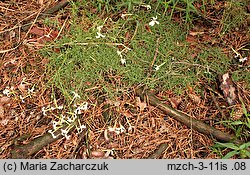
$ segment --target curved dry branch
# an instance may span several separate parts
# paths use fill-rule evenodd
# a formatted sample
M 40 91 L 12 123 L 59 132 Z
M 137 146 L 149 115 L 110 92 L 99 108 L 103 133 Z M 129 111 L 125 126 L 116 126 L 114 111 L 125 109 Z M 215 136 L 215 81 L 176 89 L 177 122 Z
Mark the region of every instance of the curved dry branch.
M 63 126 L 62 128 L 52 133 L 56 136 L 55 138 L 49 133 L 47 133 L 41 136 L 36 138 L 25 145 L 17 145 L 10 151 L 11 153 L 11 158 L 16 159 L 25 159 L 29 158 L 43 148 L 43 147 L 48 145 L 62 138 L 63 136 L 61 133 L 61 129 L 65 130 L 69 126 Z M 74 124 L 72 128 L 71 126 L 68 132 L 69 133 L 70 133 L 75 129 L 75 125 Z
M 166 114 L 172 117 L 176 120 L 197 131 L 203 134 L 205 134 L 209 136 L 211 136 L 216 139 L 223 142 L 231 142 L 237 144 L 243 143 L 241 141 L 236 139 L 236 137 L 227 133 L 221 132 L 223 131 L 218 130 L 213 127 L 206 124 L 199 120 L 193 118 L 184 113 L 173 108 L 165 104 L 164 104 L 159 100 L 152 94 L 148 92 L 147 91 L 145 88 L 141 87 L 136 90 L 136 95 L 141 96 L 139 97 L 143 99 L 146 95 L 148 101 L 150 105 L 154 106 L 161 110 Z

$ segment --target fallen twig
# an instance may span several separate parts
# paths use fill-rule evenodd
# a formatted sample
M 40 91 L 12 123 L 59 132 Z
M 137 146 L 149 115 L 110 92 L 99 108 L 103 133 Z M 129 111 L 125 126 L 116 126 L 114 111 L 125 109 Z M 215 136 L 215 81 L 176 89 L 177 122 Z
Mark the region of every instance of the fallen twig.
M 143 100 L 144 96 L 146 96 L 150 105 L 154 106 L 158 108 L 164 112 L 166 114 L 172 117 L 176 120 L 197 131 L 206 135 L 211 136 L 220 141 L 225 142 L 232 142 L 236 144 L 238 144 L 243 143 L 239 140 L 237 140 L 235 136 L 228 134 L 216 129 L 215 128 L 204 123 L 203 122 L 196 119 L 192 118 L 186 114 L 182 112 L 172 108 L 169 106 L 160 102 L 154 95 L 146 91 L 145 87 L 141 87 L 136 90 L 136 95 L 140 96 Z
M 39 15 L 37 19 L 40 19 L 48 16 L 51 15 L 56 12 L 65 7 L 69 4 L 69 1 L 67 0 L 62 0 L 62 1 L 58 3 L 54 6 L 46 10 L 42 13 Z M 24 31 L 27 31 L 30 27 L 32 24 L 31 22 L 30 24 L 22 26 L 22 28 L 20 28 Z
M 27 144 L 25 145 L 20 145 L 14 146 L 14 148 L 10 151 L 11 153 L 11 158 L 16 159 L 25 159 L 29 158 L 34 154 L 38 152 L 40 150 L 45 146 L 50 144 L 63 137 L 61 134 L 61 130 L 59 128 L 54 134 L 58 136 L 55 138 L 54 139 L 50 133 L 47 133 L 37 138 L 36 138 Z M 74 128 L 73 126 L 69 132 L 73 130 Z M 64 129 L 63 127 L 62 129 Z
M 39 14 L 38 12 L 38 14 L 33 22 L 25 24 L 21 27 L 21 30 L 26 31 L 30 30 L 34 24 L 37 20 L 52 14 L 63 8 L 67 6 L 69 2 L 66 0 L 64 0 L 60 2 L 54 6 L 48 9 L 44 12 Z M 4 50 L 0 50 L 0 54 L 6 53 L 14 50 L 18 48 L 22 43 L 21 41 L 16 47 L 10 49 Z M 25 37 L 26 37 L 29 32 L 27 32 Z M 13 29 L 15 29 L 14 27 Z

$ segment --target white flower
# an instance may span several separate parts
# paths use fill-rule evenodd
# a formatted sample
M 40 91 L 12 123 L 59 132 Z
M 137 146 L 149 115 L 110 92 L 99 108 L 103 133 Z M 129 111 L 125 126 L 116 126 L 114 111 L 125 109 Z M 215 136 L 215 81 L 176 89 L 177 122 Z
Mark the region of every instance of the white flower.
M 98 26 L 97 29 L 98 30 L 96 38 L 102 38 L 100 37 L 105 38 L 105 35 L 101 34 L 101 29 L 104 27 L 102 26 Z
M 239 62 L 243 63 L 249 59 L 246 57 L 243 58 L 239 59 Z
M 80 97 L 76 92 L 72 91 L 72 92 L 74 95 L 73 99 L 80 98 Z
M 109 132 L 114 132 L 115 130 L 116 129 L 112 127 L 108 127 Z
M 158 24 L 160 23 L 157 21 L 157 16 L 155 17 L 153 17 L 151 22 L 149 22 L 150 27 L 151 26 L 155 26 L 153 25 Z
M 54 132 L 53 134 L 52 130 L 47 131 L 51 134 L 54 139 L 58 136 L 54 135 Z
M 123 14 L 122 13 L 121 18 L 125 20 L 126 15 L 127 16 L 130 16 L 134 14 Z
M 124 59 L 122 55 L 122 51 L 117 50 L 117 53 L 120 57 L 120 61 L 122 65 L 125 65 L 126 63 L 126 59 Z
M 29 87 L 28 90 L 29 93 L 34 93 L 35 87 L 34 89 L 34 85 L 31 89 Z
M 237 58 L 240 56 L 241 56 L 237 51 L 236 54 L 234 57 Z
M 167 63 L 165 62 L 161 63 L 163 64 L 157 65 L 156 65 L 154 69 L 156 70 L 154 71 L 157 71 L 165 64 Z
M 142 5 L 140 6 L 147 8 L 145 9 L 150 10 L 151 8 L 151 6 L 149 5 Z
M 9 97 L 10 93 L 9 87 L 5 87 L 7 88 L 3 91 L 3 94 Z
M 117 53 L 122 59 L 122 52 L 118 50 L 117 49 Z
M 126 59 L 122 58 L 120 60 L 122 65 L 125 65 L 126 63 Z
M 121 17 L 123 19 L 125 19 L 126 14 L 122 14 Z
M 21 96 L 23 95 L 18 96 L 20 97 L 22 103 L 26 102 L 23 100 L 26 98 Z
M 155 71 L 158 71 L 160 68 L 159 64 L 158 66 L 155 66 Z
M 61 110 L 62 108 L 63 110 L 63 105 L 61 105 L 56 108 Z
M 100 37 L 105 38 L 105 35 L 104 35 L 99 32 L 97 32 L 97 34 L 96 38 L 102 38 Z
M 119 127 L 121 128 L 116 128 L 115 131 L 115 133 L 119 135 L 119 134 L 124 132 L 125 130 L 125 128 L 123 127 Z
M 118 135 L 121 133 L 125 132 L 125 128 L 122 126 L 119 127 L 121 128 L 112 127 L 114 128 L 110 127 L 108 129 L 109 132 L 114 132 Z
M 74 113 L 77 114 L 81 114 L 82 112 L 81 113 L 82 110 L 86 111 L 88 108 L 88 104 L 89 103 L 86 102 L 82 103 L 79 107 L 78 105 L 77 109 L 75 109 Z
M 70 136 L 67 135 L 68 131 L 63 129 L 61 129 L 61 135 L 63 135 L 68 141 L 70 137 Z
M 76 110 L 75 108 L 74 114 L 81 114 L 81 112 L 79 108 L 79 106 Z
M 52 121 L 53 129 L 56 129 L 58 122 L 54 121 Z
M 104 27 L 102 25 L 97 27 L 98 32 L 101 32 L 101 29 Z
M 81 125 L 80 127 L 81 129 L 85 129 L 87 127 L 85 125 Z
M 48 115 L 46 113 L 45 107 L 42 107 L 42 111 L 44 116 Z
M 75 121 L 69 117 L 68 116 L 67 122 L 71 123 Z
M 61 129 L 61 133 L 63 136 L 67 134 L 68 133 L 66 129 Z
M 69 140 L 70 138 L 70 136 L 66 134 L 65 136 L 66 140 Z
M 84 128 L 85 130 L 86 126 L 85 125 L 81 125 L 80 123 L 80 127 L 76 127 L 76 128 L 78 132 L 79 133 L 83 131 Z

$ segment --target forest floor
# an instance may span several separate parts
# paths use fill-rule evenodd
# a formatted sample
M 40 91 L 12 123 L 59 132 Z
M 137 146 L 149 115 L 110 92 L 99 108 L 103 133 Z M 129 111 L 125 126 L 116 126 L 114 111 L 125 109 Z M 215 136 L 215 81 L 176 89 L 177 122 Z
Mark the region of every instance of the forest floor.
M 223 1 L 217 1 L 206 9 L 206 16 L 193 20 L 191 25 L 186 24 L 183 19 L 183 13 L 173 12 L 171 23 L 159 14 L 157 20 L 160 24 L 150 25 L 151 17 L 156 15 L 144 6 L 137 6 L 136 11 L 128 12 L 126 8 L 122 9 L 118 12 L 107 12 L 104 7 L 100 10 L 93 5 L 85 5 L 71 2 L 59 10 L 47 15 L 43 15 L 45 11 L 59 3 L 55 0 L 26 1 L 0 1 L 0 137 L 0 158 L 15 158 L 14 154 L 18 148 L 27 149 L 22 147 L 50 132 L 57 133 L 53 129 L 65 131 L 64 137 L 50 138 L 48 143 L 36 143 L 40 147 L 30 155 L 20 155 L 19 158 L 42 158 L 46 159 L 55 158 L 61 159 L 74 158 L 144 159 L 157 154 L 154 158 L 170 159 L 177 158 L 221 158 L 234 149 L 213 146 L 220 140 L 190 128 L 151 104 L 147 98 L 141 99 L 135 90 L 144 85 L 148 86 L 148 91 L 152 93 L 166 105 L 225 133 L 231 134 L 244 143 L 249 142 L 250 134 L 249 130 L 250 126 L 250 73 L 249 69 L 250 63 L 249 5 L 243 6 L 244 13 L 248 18 L 233 19 L 234 14 L 225 16 L 228 3 Z M 196 8 L 201 8 L 199 3 L 195 3 Z M 225 22 L 230 19 L 235 25 Z M 238 158 L 245 155 L 236 155 L 232 158 Z M 134 18 L 130 18 L 130 14 L 136 14 Z M 92 59 L 88 61 L 82 59 L 86 57 Z M 82 52 L 85 52 L 83 58 L 80 59 Z M 75 120 L 71 126 L 69 120 Z

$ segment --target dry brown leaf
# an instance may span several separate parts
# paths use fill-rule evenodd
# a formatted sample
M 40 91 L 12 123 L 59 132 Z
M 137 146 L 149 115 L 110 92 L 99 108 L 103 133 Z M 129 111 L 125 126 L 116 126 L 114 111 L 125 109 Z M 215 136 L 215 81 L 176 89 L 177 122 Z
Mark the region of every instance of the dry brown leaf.
M 193 103 L 199 105 L 201 101 L 200 97 L 194 94 L 188 94 L 189 97 Z
M 52 30 L 48 28 L 39 28 L 35 26 L 30 30 L 30 32 L 29 33 L 38 36 L 36 37 L 35 37 L 28 39 L 24 42 L 28 43 L 32 44 L 31 43 L 35 45 L 36 44 L 43 44 L 43 43 L 52 41 L 57 38 L 61 38 L 59 37 L 58 36 L 59 32 L 54 30 Z
M 134 117 L 133 116 L 129 111 L 126 111 L 122 113 L 125 117 L 130 118 Z
M 150 28 L 146 23 L 145 25 L 145 30 L 146 28 L 147 32 L 152 33 L 151 29 Z
M 200 35 L 204 34 L 204 32 L 197 32 L 191 31 L 190 30 L 189 35 L 193 36 Z
M 171 104 L 172 107 L 176 109 L 177 109 L 182 100 L 181 98 L 171 97 L 173 98 L 169 98 L 169 100 Z
M 139 108 L 141 112 L 142 111 L 147 107 L 147 105 L 145 102 L 141 102 L 141 101 L 140 97 L 136 97 L 136 104 Z
M 75 136 L 71 139 L 71 140 L 74 146 L 75 144 L 75 147 L 78 143 L 78 140 L 79 138 Z
M 0 105 L 4 105 L 10 102 L 11 98 L 10 98 L 6 96 L 2 97 L 0 99 Z
M 197 44 L 198 40 L 198 38 L 194 36 L 190 35 L 187 35 L 186 40 L 188 43 L 193 44 Z
M 125 42 L 129 41 L 129 40 L 131 37 L 129 32 L 126 32 L 125 35 Z
M 104 157 L 105 153 L 101 151 L 93 151 L 91 152 L 91 156 L 92 156 L 96 158 L 100 158 Z
M 23 94 L 26 90 L 27 92 L 28 86 L 28 85 L 23 83 L 20 83 L 18 86 L 18 88 Z
M 4 108 L 1 104 L 0 106 L 0 119 L 3 119 L 4 117 Z
M 43 28 L 39 28 L 35 26 L 33 27 L 32 27 L 29 33 L 32 34 L 39 36 L 40 36 L 40 37 L 45 35 L 45 32 Z
M 233 84 L 233 82 L 230 75 L 228 74 L 230 73 L 224 73 L 226 74 L 222 75 L 221 79 L 221 83 L 220 88 L 223 92 L 223 94 L 227 101 L 229 105 L 234 105 L 236 101 L 236 90 Z
M 39 0 L 37 1 L 39 5 L 43 5 L 44 3 L 44 1 L 43 0 Z
M 203 35 L 202 39 L 204 40 L 202 41 L 211 42 L 215 42 L 211 37 L 210 35 L 205 34 L 206 35 Z

